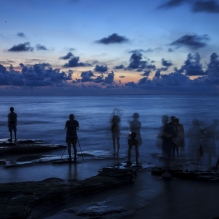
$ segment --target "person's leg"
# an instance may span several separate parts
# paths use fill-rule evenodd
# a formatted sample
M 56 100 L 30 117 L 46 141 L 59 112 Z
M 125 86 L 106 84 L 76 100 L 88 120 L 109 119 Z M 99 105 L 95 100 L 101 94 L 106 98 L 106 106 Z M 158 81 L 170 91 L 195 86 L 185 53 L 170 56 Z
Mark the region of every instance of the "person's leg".
M 140 163 L 139 162 L 138 160 L 139 156 L 139 148 L 136 144 L 135 148 L 136 150 L 136 164 Z
M 12 129 L 11 125 L 8 126 L 9 130 L 10 136 L 9 142 L 12 142 Z
M 69 160 L 71 160 L 71 143 L 68 139 L 67 144 L 68 148 Z
M 15 143 L 17 140 L 17 136 L 16 132 L 17 132 L 16 126 L 14 126 L 14 139 Z
M 128 149 L 128 162 L 131 162 L 131 157 L 132 143 L 130 138 L 128 141 L 129 148 Z
M 73 142 L 74 156 L 74 161 L 76 161 L 77 157 L 77 150 L 76 143 L 77 145 L 77 140 L 74 140 Z
M 120 144 L 120 137 L 117 137 L 116 141 L 117 139 L 117 158 L 119 156 Z
M 114 136 L 112 136 L 113 144 L 114 155 L 115 157 L 116 151 L 116 142 L 114 141 L 116 141 Z

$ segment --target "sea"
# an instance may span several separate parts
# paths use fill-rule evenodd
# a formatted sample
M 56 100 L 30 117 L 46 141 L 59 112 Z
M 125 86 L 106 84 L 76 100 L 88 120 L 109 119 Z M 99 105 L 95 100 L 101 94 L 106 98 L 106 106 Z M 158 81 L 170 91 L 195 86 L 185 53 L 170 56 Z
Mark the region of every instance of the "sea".
M 141 134 L 143 143 L 140 147 L 140 161 L 144 162 L 157 163 L 151 155 L 155 153 L 161 153 L 160 145 L 157 142 L 157 136 L 162 125 L 162 115 L 173 116 L 179 118 L 181 124 L 184 126 L 185 134 L 192 125 L 192 119 L 198 119 L 202 128 L 211 124 L 214 119 L 219 119 L 219 94 L 208 94 L 172 95 L 119 95 L 97 96 L 0 96 L 0 138 L 9 138 L 9 134 L 7 124 L 7 117 L 10 107 L 14 107 L 15 111 L 18 115 L 17 134 L 17 139 L 41 139 L 46 143 L 66 145 L 65 140 L 65 124 L 68 119 L 70 114 L 74 114 L 80 125 L 78 132 L 80 146 L 80 150 L 84 151 L 97 150 L 105 150 L 113 152 L 110 121 L 114 112 L 118 113 L 121 119 L 120 154 L 127 154 L 127 139 L 130 132 L 129 125 L 129 121 L 133 119 L 133 114 L 138 112 L 141 125 Z M 134 217 L 130 215 L 130 218 L 144 218 L 144 214 L 148 214 L 148 218 L 205 218 L 208 216 L 215 216 L 218 210 L 211 205 L 218 201 L 219 194 L 213 192 L 217 190 L 217 186 L 213 185 L 205 185 L 195 182 L 191 182 L 174 180 L 169 183 L 152 177 L 148 171 L 146 174 L 140 174 L 131 193 L 135 195 L 139 201 L 135 202 L 141 206 Z M 73 178 L 82 179 L 96 174 L 99 169 L 113 163 L 110 159 L 103 161 L 89 161 L 83 162 L 77 166 L 65 168 L 62 166 L 44 165 L 40 165 L 6 169 L 0 166 L 0 183 L 42 180 L 49 177 L 57 177 L 65 179 Z M 86 200 L 100 201 L 107 197 L 112 196 L 128 194 L 126 188 L 123 193 L 121 189 L 104 196 L 100 195 Z M 12 155 L 5 155 L 0 157 L 1 159 L 12 160 L 20 156 Z M 55 152 L 49 153 L 60 155 L 67 152 L 62 149 Z M 175 210 L 185 205 L 185 209 L 181 213 Z M 185 152 L 187 151 L 188 139 L 185 137 Z M 208 199 L 208 204 L 205 210 L 201 207 L 206 203 L 206 199 Z M 151 207 L 142 209 L 142 205 Z M 216 163 L 216 156 L 212 161 Z M 83 199 L 81 203 L 87 203 Z M 47 216 L 52 215 L 51 211 Z M 194 212 L 197 217 L 194 217 Z

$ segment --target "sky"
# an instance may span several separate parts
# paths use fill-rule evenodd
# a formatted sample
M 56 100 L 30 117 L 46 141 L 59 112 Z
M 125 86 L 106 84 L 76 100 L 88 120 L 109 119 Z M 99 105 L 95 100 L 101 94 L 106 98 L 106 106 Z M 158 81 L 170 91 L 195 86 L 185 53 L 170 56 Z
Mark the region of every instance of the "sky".
M 2 0 L 0 10 L 0 94 L 52 94 L 56 95 L 105 94 L 133 94 L 206 93 L 219 93 L 219 43 L 218 39 L 219 31 L 219 0 L 134 0 L 27 0 Z

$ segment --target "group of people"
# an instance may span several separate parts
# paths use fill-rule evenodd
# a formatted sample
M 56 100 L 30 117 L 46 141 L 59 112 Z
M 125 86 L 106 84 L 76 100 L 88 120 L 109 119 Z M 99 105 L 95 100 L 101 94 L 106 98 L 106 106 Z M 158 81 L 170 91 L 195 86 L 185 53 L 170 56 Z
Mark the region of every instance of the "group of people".
M 198 119 L 193 119 L 192 123 L 192 127 L 189 128 L 187 134 L 185 134 L 183 125 L 179 122 L 180 120 L 174 116 L 170 116 L 170 122 L 168 116 L 164 115 L 162 119 L 163 126 L 161 128 L 159 133 L 158 138 L 162 139 L 162 150 L 163 156 L 166 161 L 166 166 L 169 166 L 170 161 L 175 155 L 179 156 L 180 155 L 184 155 L 185 151 L 185 137 L 189 138 L 188 145 L 188 149 L 187 153 L 190 159 L 195 161 L 198 165 L 204 153 L 208 155 L 208 165 L 211 166 L 212 162 L 212 157 L 217 157 L 216 148 L 216 141 L 219 137 L 219 129 L 218 131 L 219 120 L 215 119 L 213 120 L 212 124 L 204 128 L 201 128 Z M 217 168 L 219 165 L 219 158 L 216 166 Z
M 128 159 L 127 163 L 129 164 L 133 163 L 131 161 L 131 155 L 132 147 L 134 147 L 136 152 L 136 164 L 139 164 L 139 147 L 142 143 L 141 133 L 140 132 L 141 126 L 141 122 L 139 121 L 139 117 L 140 117 L 138 113 L 134 113 L 133 116 L 133 120 L 129 121 L 128 120 L 129 125 L 130 133 L 128 137 Z M 121 118 L 120 120 L 121 114 L 120 116 L 121 112 L 117 109 L 115 109 L 112 116 L 111 123 L 111 129 L 113 145 L 114 157 L 118 157 L 119 156 L 120 144 L 120 126 Z
M 185 136 L 184 128 L 179 119 L 174 116 L 169 117 L 165 115 L 162 118 L 163 127 L 162 125 L 158 138 L 162 140 L 162 151 L 163 155 L 166 159 L 166 165 L 168 166 L 171 159 L 176 156 L 181 156 L 185 154 L 185 137 L 189 137 L 188 148 L 188 154 L 190 159 L 195 160 L 198 164 L 202 156 L 205 152 L 208 156 L 209 167 L 212 162 L 212 157 L 216 157 L 216 140 L 219 139 L 219 132 L 218 128 L 219 124 L 219 120 L 214 119 L 211 125 L 210 125 L 205 128 L 201 128 L 198 120 L 193 118 L 192 124 L 192 128 L 191 126 Z M 127 163 L 131 164 L 131 155 L 132 147 L 134 147 L 136 152 L 136 163 L 139 164 L 139 147 L 142 143 L 141 132 L 140 134 L 141 124 L 138 117 L 140 117 L 138 113 L 134 113 L 132 121 L 128 121 L 129 125 L 130 133 L 127 140 L 128 146 L 128 159 Z M 74 161 L 76 161 L 77 149 L 76 145 L 78 141 L 77 131 L 79 128 L 79 122 L 75 119 L 73 114 L 69 114 L 69 120 L 65 123 L 66 137 L 66 141 L 68 148 L 69 160 L 71 160 L 71 145 L 73 146 L 74 152 Z M 110 120 L 111 125 L 111 129 L 114 157 L 118 157 L 120 148 L 120 131 L 121 115 L 121 111 L 115 108 Z M 12 142 L 12 134 L 14 131 L 14 141 L 17 142 L 17 115 L 14 111 L 14 107 L 10 107 L 10 112 L 8 115 L 8 126 L 10 134 L 10 138 L 9 141 Z M 217 168 L 219 165 L 219 158 L 216 166 Z

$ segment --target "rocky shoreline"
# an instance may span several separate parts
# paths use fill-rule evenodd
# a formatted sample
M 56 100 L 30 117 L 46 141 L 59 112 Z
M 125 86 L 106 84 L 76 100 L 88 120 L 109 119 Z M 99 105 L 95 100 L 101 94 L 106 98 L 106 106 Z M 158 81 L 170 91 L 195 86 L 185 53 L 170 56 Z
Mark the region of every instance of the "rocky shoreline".
M 50 178 L 40 181 L 36 182 L 32 182 L 10 183 L 0 184 L 0 200 L 1 204 L 0 209 L 0 219 L 34 219 L 38 217 L 43 213 L 58 206 L 65 203 L 78 197 L 85 196 L 98 193 L 105 190 L 119 187 L 133 183 L 136 172 L 132 169 L 128 169 L 104 168 L 95 176 L 86 179 L 81 181 L 75 179 L 71 180 L 64 180 L 57 178 Z

